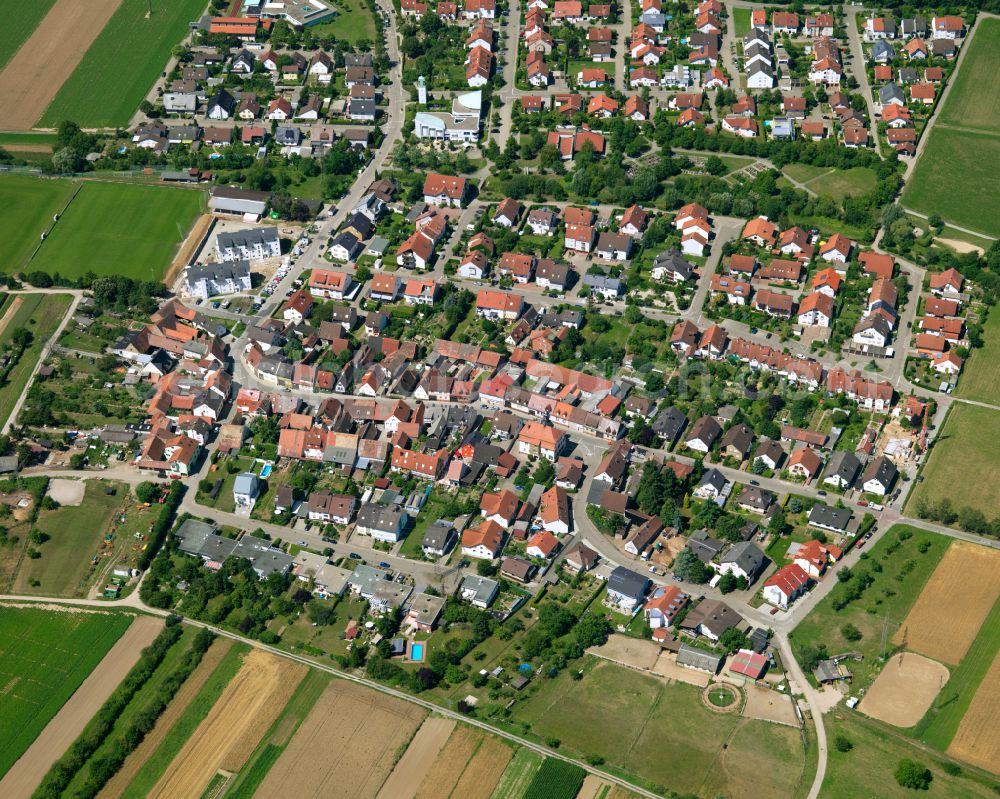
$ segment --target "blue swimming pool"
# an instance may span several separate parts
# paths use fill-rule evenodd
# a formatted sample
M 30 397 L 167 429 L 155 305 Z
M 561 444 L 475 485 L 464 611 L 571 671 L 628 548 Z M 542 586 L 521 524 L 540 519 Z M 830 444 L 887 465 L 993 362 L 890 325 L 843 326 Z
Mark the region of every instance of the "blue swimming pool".
M 424 659 L 424 644 L 419 642 L 415 642 L 411 644 L 410 657 L 411 660 L 417 662 L 422 662 Z
M 265 464 L 261 471 L 261 477 L 266 479 L 270 474 L 272 470 L 272 464 Z

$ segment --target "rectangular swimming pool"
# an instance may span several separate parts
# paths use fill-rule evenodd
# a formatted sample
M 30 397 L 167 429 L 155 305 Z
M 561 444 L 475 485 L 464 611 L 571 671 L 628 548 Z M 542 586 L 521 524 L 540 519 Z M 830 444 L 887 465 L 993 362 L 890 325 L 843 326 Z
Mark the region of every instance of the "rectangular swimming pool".
M 422 662 L 424 659 L 424 644 L 421 642 L 415 642 L 411 644 L 410 655 L 410 659 L 415 662 Z
M 261 471 L 261 477 L 265 479 L 269 476 L 272 470 L 272 464 L 264 464 Z

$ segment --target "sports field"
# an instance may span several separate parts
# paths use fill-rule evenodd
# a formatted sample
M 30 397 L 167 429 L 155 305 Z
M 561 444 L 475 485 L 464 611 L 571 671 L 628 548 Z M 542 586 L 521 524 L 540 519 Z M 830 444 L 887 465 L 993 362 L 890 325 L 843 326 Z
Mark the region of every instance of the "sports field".
M 17 176 L 2 176 L 0 180 L 0 205 L 5 211 L 0 217 L 0 269 L 8 273 L 21 271 L 27 259 L 39 242 L 41 234 L 52 221 L 53 215 L 62 211 L 76 187 L 74 183 L 65 180 L 45 179 Z
M 133 617 L 118 614 L 50 611 L 5 607 L 0 614 L 0 724 L 0 775 L 4 774 L 32 742 L 128 627 Z
M 1000 411 L 956 402 L 950 410 L 944 425 L 929 455 L 928 460 L 922 472 L 923 480 L 917 484 L 907 504 L 907 510 L 913 513 L 922 501 L 934 506 L 947 498 L 957 513 L 967 507 L 985 514 L 987 521 L 996 518 L 1000 507 L 1000 482 L 990 479 L 968 479 L 969 475 L 995 475 L 1000 467 L 1000 456 L 994 443 L 1000 439 Z
M 124 274 L 137 279 L 160 280 L 205 202 L 205 194 L 199 191 L 116 183 L 85 182 L 30 264 L 29 270 L 38 270 L 73 278 L 92 272 L 99 275 Z
M 1000 140 L 995 123 L 1000 110 L 1000 87 L 994 77 L 1000 69 L 1000 19 L 982 18 L 966 52 L 930 137 L 902 196 L 904 206 L 926 214 L 938 214 L 948 222 L 996 237 L 1000 237 L 1000 218 L 995 212 L 996 197 L 1000 195 L 1000 171 L 983 166 L 1000 162 Z
M 958 383 L 956 394 L 965 398 L 995 404 L 1000 396 L 1000 312 L 990 311 L 983 327 L 983 346 L 975 350 L 965 364 Z
M 184 38 L 190 21 L 197 19 L 206 6 L 205 0 L 152 0 L 153 15 L 147 19 L 147 0 L 123 0 L 117 10 L 87 51 L 82 60 L 60 89 L 38 123 L 42 127 L 56 127 L 64 120 L 73 120 L 85 127 L 125 126 L 169 60 L 172 48 Z
M 944 107 L 940 111 L 939 123 L 977 129 L 991 133 L 997 133 L 996 122 L 1000 115 L 1000 83 L 995 79 L 1000 66 L 1000 19 L 985 17 L 980 20 L 961 65 Z
M 3 6 L 4 16 L 4 23 L 0 27 L 0 70 L 4 67 L 17 50 L 31 35 L 42 19 L 50 9 L 55 0 L 6 0 Z

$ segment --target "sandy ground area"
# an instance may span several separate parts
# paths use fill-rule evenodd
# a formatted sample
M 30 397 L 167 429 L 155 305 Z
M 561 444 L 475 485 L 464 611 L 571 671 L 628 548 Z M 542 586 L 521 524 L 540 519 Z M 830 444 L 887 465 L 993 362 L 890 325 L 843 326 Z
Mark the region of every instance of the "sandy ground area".
M 55 4 L 0 74 L 0 108 L 4 108 L 3 127 L 8 130 L 28 130 L 39 120 L 64 83 L 80 62 L 88 49 L 120 4 L 121 0 L 56 0 Z
M 378 793 L 378 799 L 413 799 L 419 786 L 451 734 L 456 724 L 455 720 L 439 717 L 430 717 L 422 724 L 407 749 Z
M 24 301 L 23 296 L 18 295 L 14 297 L 0 321 L 0 335 L 4 332 L 14 318 L 18 310 Z
M 265 778 L 255 795 L 256 799 L 325 799 L 336 796 L 340 799 L 368 799 L 377 795 L 395 764 L 397 756 L 426 717 L 426 712 L 420 707 L 356 684 L 334 680 L 325 690 Z
M 903 652 L 895 655 L 889 660 L 858 707 L 867 715 L 900 727 L 912 727 L 921 719 L 950 676 L 948 670 L 944 665 L 912 652 Z
M 903 623 L 893 637 L 893 643 L 948 664 L 958 664 L 976 637 L 982 624 L 1000 596 L 1000 581 L 996 577 L 1000 567 L 1000 551 L 965 542 L 955 541 L 950 546 L 924 587 Z
M 160 745 L 175 723 L 187 709 L 211 674 L 231 648 L 234 642 L 227 638 L 217 638 L 203 656 L 198 666 L 181 687 L 155 725 L 139 745 L 126 759 L 122 767 L 105 786 L 98 795 L 98 799 L 118 799 L 142 768 L 147 760 Z
M 596 799 L 600 791 L 606 786 L 611 784 L 594 774 L 588 774 L 585 779 L 575 799 Z
M 158 799 L 201 796 L 213 776 L 221 769 L 238 771 L 285 705 L 306 673 L 307 668 L 259 650 L 248 653 L 240 670 L 176 757 L 149 795 Z
M 660 646 L 652 641 L 640 640 L 621 635 L 612 634 L 604 645 L 588 648 L 587 653 L 633 668 L 648 671 L 653 670 L 661 651 Z
M 163 281 L 167 287 L 173 287 L 183 274 L 186 267 L 193 257 L 212 220 L 212 214 L 202 214 L 195 221 L 185 240 L 181 245 L 176 256 L 165 274 Z
M 1000 774 L 1000 726 L 996 723 L 1000 710 L 1000 653 L 994 659 L 978 688 L 947 751 L 952 755 L 996 774 Z
M 7 799 L 28 799 L 51 767 L 73 742 L 138 660 L 142 649 L 152 643 L 163 627 L 162 619 L 139 615 L 61 709 L 49 722 L 38 737 L 0 781 L 0 797 Z
M 785 694 L 759 686 L 748 683 L 742 687 L 746 698 L 742 715 L 749 718 L 764 720 L 798 727 L 798 720 L 790 697 Z
M 709 684 L 711 677 L 708 673 L 682 666 L 676 663 L 676 656 L 672 653 L 664 651 L 659 656 L 652 672 L 663 677 L 703 688 Z
M 54 478 L 48 483 L 48 495 L 61 506 L 78 506 L 82 504 L 85 495 L 86 481 Z
M 954 239 L 937 237 L 934 241 L 946 245 L 960 254 L 972 252 L 982 255 L 984 251 L 982 247 L 977 246 L 965 241 L 956 240 Z

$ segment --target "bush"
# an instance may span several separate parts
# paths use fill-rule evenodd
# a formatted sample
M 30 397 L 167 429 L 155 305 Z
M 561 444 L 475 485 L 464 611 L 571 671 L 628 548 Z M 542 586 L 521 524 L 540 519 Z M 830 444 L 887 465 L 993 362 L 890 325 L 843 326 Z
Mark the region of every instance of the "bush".
M 841 627 L 841 632 L 845 639 L 852 642 L 859 641 L 863 636 L 860 630 L 855 625 L 848 623 Z
M 897 783 L 902 787 L 914 790 L 927 790 L 932 780 L 932 775 L 929 769 L 917 762 L 909 759 L 901 759 L 894 774 Z
M 850 752 L 853 748 L 853 744 L 845 735 L 838 734 L 834 739 L 834 746 L 837 751 L 843 753 Z

